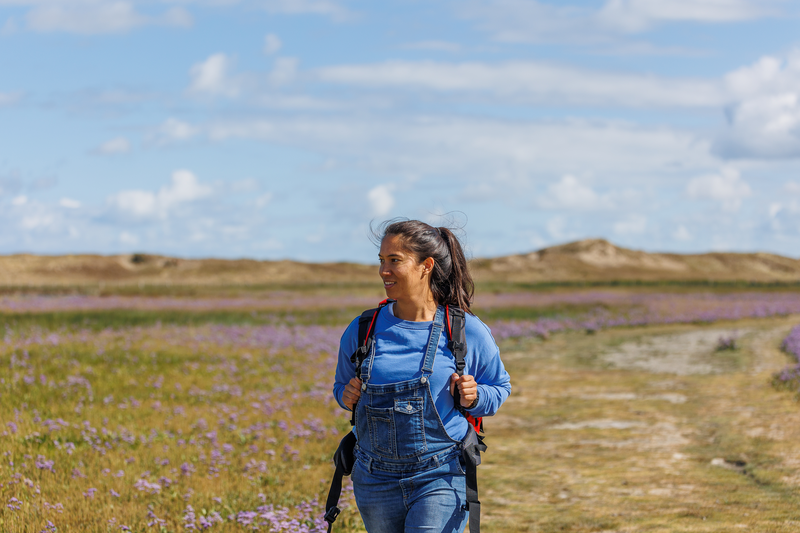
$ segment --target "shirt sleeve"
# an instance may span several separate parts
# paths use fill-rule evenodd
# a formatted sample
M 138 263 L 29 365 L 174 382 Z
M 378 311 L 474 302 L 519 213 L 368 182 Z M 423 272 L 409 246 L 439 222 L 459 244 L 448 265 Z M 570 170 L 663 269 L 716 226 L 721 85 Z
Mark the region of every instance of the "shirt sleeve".
M 343 409 L 349 410 L 342 402 L 343 393 L 346 386 L 355 375 L 355 366 L 350 359 L 356 348 L 358 341 L 358 317 L 351 322 L 343 334 L 340 341 L 337 364 L 333 389 L 334 398 Z
M 466 320 L 467 356 L 466 355 L 467 372 L 473 376 L 478 385 L 478 404 L 473 408 L 468 410 L 474 417 L 493 416 L 511 393 L 510 377 L 502 362 L 499 349 L 488 327 L 477 318 L 472 315 L 467 315 Z

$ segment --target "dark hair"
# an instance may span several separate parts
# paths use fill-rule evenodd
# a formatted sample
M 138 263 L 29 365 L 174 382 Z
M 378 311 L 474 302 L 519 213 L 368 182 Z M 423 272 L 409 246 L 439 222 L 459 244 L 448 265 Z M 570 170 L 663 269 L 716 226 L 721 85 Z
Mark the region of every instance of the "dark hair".
M 386 236 L 398 236 L 404 246 L 420 263 L 429 257 L 434 259 L 434 266 L 431 277 L 431 289 L 434 298 L 438 304 L 456 306 L 471 314 L 470 307 L 474 293 L 474 283 L 469 271 L 466 258 L 459 240 L 452 230 L 446 227 L 435 227 L 418 220 L 403 220 L 393 219 L 384 222 L 378 226 L 377 230 L 373 230 L 373 236 L 378 245 Z

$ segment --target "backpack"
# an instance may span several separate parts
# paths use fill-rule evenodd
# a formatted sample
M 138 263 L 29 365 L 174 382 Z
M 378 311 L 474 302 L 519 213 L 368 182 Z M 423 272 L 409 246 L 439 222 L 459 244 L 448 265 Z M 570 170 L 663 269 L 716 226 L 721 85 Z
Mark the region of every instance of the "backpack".
M 477 476 L 477 466 L 481 463 L 480 453 L 486 451 L 487 447 L 479 433 L 483 432 L 483 417 L 474 417 L 461 406 L 459 390 L 456 386 L 454 390 L 454 401 L 456 409 L 466 418 L 470 425 L 466 436 L 462 442 L 462 456 L 465 460 L 467 508 L 469 512 L 469 525 L 470 533 L 480 533 L 480 503 L 478 499 Z M 339 514 L 338 501 L 341 494 L 342 476 L 351 474 L 354 462 L 353 451 L 357 440 L 351 430 L 342 440 L 334 455 L 335 472 L 326 502 L 326 513 L 324 518 L 328 523 L 328 533 L 331 532 L 333 522 Z M 445 319 L 447 332 L 449 339 L 447 346 L 453 354 L 456 362 L 456 371 L 459 376 L 463 375 L 467 350 L 465 334 L 465 312 L 457 307 L 445 306 Z M 361 367 L 374 342 L 374 325 L 380 310 L 395 300 L 386 299 L 376 308 L 364 311 L 359 318 L 357 347 L 350 360 L 356 365 L 356 376 L 361 375 Z M 352 411 L 350 425 L 355 426 L 355 405 Z

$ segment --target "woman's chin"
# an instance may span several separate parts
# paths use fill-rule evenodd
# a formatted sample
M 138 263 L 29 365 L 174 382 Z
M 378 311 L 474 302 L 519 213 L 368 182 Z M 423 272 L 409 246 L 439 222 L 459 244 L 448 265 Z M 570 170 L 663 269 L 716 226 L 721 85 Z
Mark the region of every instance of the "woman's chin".
M 397 299 L 392 295 L 395 295 L 397 291 L 396 292 L 396 288 L 393 284 L 392 286 L 384 286 L 385 293 L 388 298 Z

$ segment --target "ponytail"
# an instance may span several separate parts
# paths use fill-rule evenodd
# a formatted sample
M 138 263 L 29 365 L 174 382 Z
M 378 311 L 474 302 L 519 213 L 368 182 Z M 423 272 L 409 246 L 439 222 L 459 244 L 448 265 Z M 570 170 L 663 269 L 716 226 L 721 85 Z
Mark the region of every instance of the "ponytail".
M 470 306 L 474 296 L 474 285 L 462 247 L 456 235 L 448 228 L 441 226 L 438 230 L 448 249 L 451 266 L 451 272 L 446 278 L 440 299 L 432 279 L 432 290 L 436 301 L 444 305 L 453 305 L 471 313 Z

